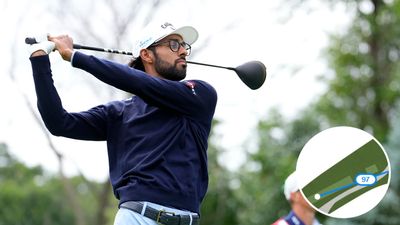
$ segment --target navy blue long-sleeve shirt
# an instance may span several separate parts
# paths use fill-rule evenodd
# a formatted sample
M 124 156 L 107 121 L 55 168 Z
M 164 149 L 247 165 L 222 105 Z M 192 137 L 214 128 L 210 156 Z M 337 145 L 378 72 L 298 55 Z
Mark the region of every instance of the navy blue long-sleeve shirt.
M 178 82 L 153 77 L 143 72 L 118 63 L 75 52 L 72 63 L 73 66 L 85 70 L 104 82 L 124 91 L 134 94 L 132 98 L 122 101 L 115 101 L 76 113 L 69 113 L 63 108 L 62 103 L 54 85 L 48 56 L 30 57 L 40 113 L 47 128 L 53 135 L 85 140 L 107 140 L 110 178 L 115 196 L 121 203 L 127 201 L 148 201 L 167 206 L 198 212 L 208 186 L 207 154 L 208 138 L 217 100 L 217 94 L 213 87 L 204 81 L 196 80 Z

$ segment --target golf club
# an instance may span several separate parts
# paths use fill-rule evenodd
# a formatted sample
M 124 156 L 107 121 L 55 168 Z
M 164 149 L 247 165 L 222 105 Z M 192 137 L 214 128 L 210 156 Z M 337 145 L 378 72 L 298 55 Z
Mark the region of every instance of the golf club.
M 266 78 L 266 67 L 262 62 L 258 61 L 253 61 L 247 62 L 239 66 L 235 67 L 227 67 L 197 62 L 187 61 L 187 63 L 224 69 L 235 71 L 236 73 L 242 81 L 242 82 L 246 84 L 250 89 L 255 90 L 262 86 Z M 77 44 L 74 44 L 73 47 L 75 49 L 80 49 L 96 51 L 112 53 L 128 55 L 132 55 L 132 52 L 125 51 L 113 49 L 94 47 Z M 36 39 L 31 37 L 27 37 L 24 42 L 31 45 L 37 43 Z

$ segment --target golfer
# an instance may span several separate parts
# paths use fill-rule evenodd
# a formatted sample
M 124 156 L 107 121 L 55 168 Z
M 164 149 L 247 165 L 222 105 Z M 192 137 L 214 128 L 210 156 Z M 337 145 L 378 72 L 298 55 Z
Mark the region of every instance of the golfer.
M 286 198 L 289 202 L 292 210 L 287 216 L 281 218 L 271 225 L 321 225 L 315 217 L 315 209 L 311 207 L 300 192 L 299 189 L 299 184 L 298 184 L 296 172 L 291 173 L 285 181 L 284 188 L 284 193 Z
M 207 155 L 208 139 L 217 100 L 217 94 L 213 87 L 204 81 L 198 80 L 183 81 L 186 75 L 186 57 L 190 54 L 191 46 L 198 38 L 198 31 L 189 25 L 176 29 L 171 23 L 164 23 L 147 29 L 135 44 L 133 51 L 133 59 L 129 66 L 88 55 L 73 49 L 73 40 L 67 36 L 49 36 L 47 40 L 31 46 L 31 61 L 39 111 L 46 126 L 53 135 L 84 140 L 107 141 L 110 179 L 115 197 L 119 200 L 119 208 L 114 221 L 114 225 L 134 225 L 139 224 L 154 225 L 158 224 L 173 225 L 192 225 L 199 224 L 199 209 L 208 187 Z M 119 89 L 134 94 L 129 100 L 114 101 L 80 112 L 67 112 L 64 108 L 53 82 L 52 73 L 48 54 L 56 49 L 63 59 L 71 62 L 72 66 L 86 71 L 102 81 Z

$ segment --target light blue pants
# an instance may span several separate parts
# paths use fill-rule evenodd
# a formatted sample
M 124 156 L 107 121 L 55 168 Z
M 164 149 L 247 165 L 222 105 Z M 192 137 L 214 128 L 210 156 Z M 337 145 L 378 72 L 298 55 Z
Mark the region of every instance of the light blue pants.
M 159 224 L 155 221 L 131 210 L 123 208 L 120 208 L 117 213 L 115 218 L 114 225 L 157 225 Z M 164 210 L 168 212 L 173 212 L 178 215 L 197 215 L 197 213 L 194 213 L 189 211 L 185 211 L 167 207 L 152 203 L 148 202 L 142 202 L 143 204 L 158 210 Z

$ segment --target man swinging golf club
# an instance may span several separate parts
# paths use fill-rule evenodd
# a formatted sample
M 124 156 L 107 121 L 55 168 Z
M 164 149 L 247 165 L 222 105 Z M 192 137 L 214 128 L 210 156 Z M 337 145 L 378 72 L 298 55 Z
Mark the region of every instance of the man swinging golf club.
M 31 45 L 31 61 L 40 114 L 47 128 L 53 135 L 85 140 L 107 140 L 110 178 L 114 194 L 119 201 L 119 209 L 115 218 L 115 225 L 157 224 L 174 225 L 192 225 L 199 224 L 199 208 L 207 190 L 208 183 L 207 156 L 208 138 L 217 100 L 216 90 L 206 82 L 198 80 L 182 81 L 186 75 L 186 57 L 190 54 L 191 46 L 198 38 L 198 33 L 194 27 L 187 26 L 176 29 L 168 22 L 146 30 L 135 45 L 131 67 L 95 57 L 73 50 L 73 40 L 67 36 L 49 36 L 48 40 Z M 64 110 L 59 96 L 53 82 L 48 54 L 56 49 L 65 61 L 70 61 L 73 67 L 85 70 L 100 80 L 119 89 L 134 94 L 132 98 L 122 101 L 115 101 L 76 113 L 71 113 Z

